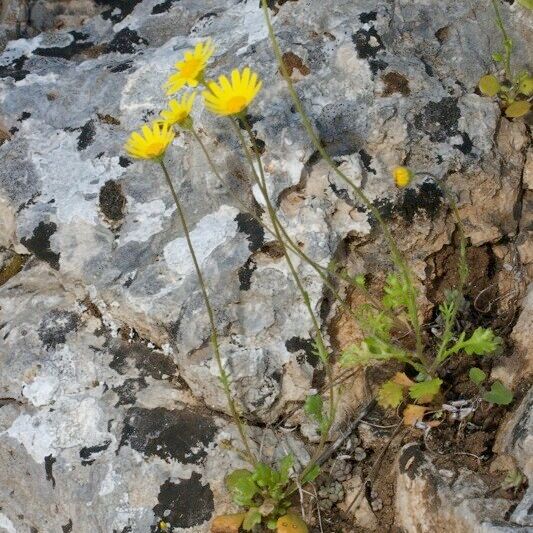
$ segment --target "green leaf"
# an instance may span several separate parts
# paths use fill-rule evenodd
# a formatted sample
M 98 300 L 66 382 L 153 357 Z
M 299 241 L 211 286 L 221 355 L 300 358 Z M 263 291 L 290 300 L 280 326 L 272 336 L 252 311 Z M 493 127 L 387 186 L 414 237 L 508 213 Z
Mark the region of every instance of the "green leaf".
M 318 339 L 313 340 L 313 351 L 314 355 L 318 357 L 318 359 L 324 363 L 328 362 L 329 356 L 325 347 L 322 342 Z
M 469 377 L 471 381 L 475 384 L 479 386 L 480 385 L 485 381 L 487 377 L 486 373 L 479 368 L 475 367 L 471 367 L 469 371 Z
M 377 395 L 378 399 L 378 404 L 385 408 L 392 407 L 390 408 L 395 408 L 402 402 L 403 398 L 403 387 L 397 383 L 391 380 L 390 380 L 382 384 L 379 390 Z
M 525 479 L 524 475 L 517 468 L 513 468 L 515 469 L 509 470 L 501 485 L 501 486 L 505 491 L 511 488 L 515 490 L 515 491 L 519 489 L 522 484 L 524 483 Z
M 238 505 L 246 507 L 251 505 L 254 497 L 259 490 L 259 488 L 254 481 L 252 472 L 245 469 L 240 469 L 232 472 L 226 477 L 225 482 L 227 489 L 231 493 L 234 502 Z
M 323 401 L 322 397 L 318 394 L 314 394 L 307 397 L 304 406 L 304 411 L 308 416 L 312 418 L 318 423 L 322 422 L 323 416 Z
M 466 335 L 463 331 L 457 340 L 449 349 L 445 351 L 439 362 L 441 362 L 451 355 L 464 351 L 469 355 L 486 355 L 495 351 L 501 345 L 501 339 L 493 334 L 493 330 L 479 327 L 472 334 L 470 338 L 466 339 Z
M 383 305 L 389 309 L 399 309 L 407 306 L 409 301 L 409 288 L 405 280 L 401 280 L 396 274 L 389 274 L 384 288 Z
M 261 523 L 262 516 L 260 512 L 257 508 L 253 507 L 253 508 L 249 509 L 245 517 L 243 522 L 242 527 L 245 531 L 251 531 L 255 525 L 257 525 Z
M 294 458 L 292 454 L 287 454 L 280 462 L 279 474 L 280 478 L 280 483 L 284 485 L 288 482 L 289 478 L 290 469 L 294 466 Z
M 341 355 L 340 363 L 344 366 L 348 366 L 365 365 L 373 361 L 380 360 L 388 360 L 395 359 L 403 362 L 410 363 L 407 353 L 402 349 L 384 340 L 377 337 L 368 337 L 360 343 L 348 346 Z
M 496 52 L 492 53 L 492 58 L 495 62 L 499 62 L 503 61 L 503 56 L 501 52 Z
M 483 94 L 490 97 L 495 96 L 499 92 L 500 88 L 500 83 L 497 78 L 493 75 L 488 74 L 484 76 L 479 80 L 478 85 L 479 88 L 482 93 Z
M 478 327 L 472 334 L 469 339 L 463 342 L 463 350 L 469 355 L 475 354 L 476 355 L 486 355 L 494 352 L 499 346 L 501 342 L 500 338 L 494 335 L 493 331 L 489 328 Z
M 442 383 L 442 380 L 438 378 L 437 378 L 412 385 L 409 389 L 409 396 L 413 399 L 422 403 L 429 403 L 433 398 L 439 391 Z
M 528 9 L 533 9 L 533 0 L 518 0 L 518 3 L 524 7 Z
M 269 530 L 275 530 L 277 527 L 277 518 L 271 518 L 267 521 L 266 525 Z
M 527 96 L 531 96 L 533 93 L 533 76 L 527 75 L 520 80 L 519 85 L 519 92 Z
M 505 110 L 505 115 L 510 118 L 517 118 L 522 116 L 526 114 L 530 111 L 531 105 L 530 103 L 524 100 L 520 100 L 511 103 Z
M 383 312 L 378 310 L 368 303 L 357 307 L 355 314 L 358 322 L 363 331 L 370 336 L 377 336 L 387 341 L 390 337 L 390 332 L 393 322 L 390 316 Z
M 264 463 L 257 463 L 254 469 L 252 476 L 254 482 L 261 488 L 270 487 L 274 486 L 279 480 L 279 474 L 276 472 L 269 466 Z
M 488 402 L 493 403 L 499 405 L 506 405 L 510 404 L 513 400 L 513 395 L 511 391 L 500 382 L 497 381 L 493 383 L 490 391 L 485 392 L 483 399 Z
M 301 480 L 301 484 L 304 485 L 313 481 L 317 478 L 320 473 L 320 467 L 316 464 L 314 464 L 308 472 L 303 476 Z
M 366 286 L 366 279 L 364 274 L 358 274 L 353 278 L 354 284 L 364 289 Z

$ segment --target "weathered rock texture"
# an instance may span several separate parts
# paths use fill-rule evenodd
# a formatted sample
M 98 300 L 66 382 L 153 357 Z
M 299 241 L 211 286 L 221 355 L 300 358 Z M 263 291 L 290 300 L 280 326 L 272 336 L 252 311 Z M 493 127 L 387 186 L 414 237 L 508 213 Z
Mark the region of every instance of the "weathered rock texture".
M 130 130 L 156 115 L 165 104 L 161 85 L 184 50 L 199 40 L 212 36 L 217 46 L 209 77 L 246 63 L 260 72 L 265 87 L 250 112 L 256 136 L 265 143 L 263 156 L 270 193 L 287 228 L 311 257 L 324 264 L 335 256 L 353 272 L 382 272 L 391 265 L 372 219 L 347 187 L 317 158 L 300 125 L 272 57 L 258 0 L 113 0 L 17 3 L 2 1 L 2 22 L 10 39 L 24 26 L 31 37 L 9 41 L 0 57 L 1 110 L 0 125 L 0 245 L 33 256 L 22 271 L 1 288 L 0 401 L 0 527 L 10 531 L 148 531 L 163 516 L 178 530 L 206 531 L 214 508 L 226 505 L 221 476 L 237 459 L 217 446 L 228 423 L 221 417 L 225 407 L 209 345 L 208 321 L 176 212 L 156 165 L 129 161 L 121 148 Z M 477 81 L 490 67 L 490 54 L 499 40 L 488 3 L 398 1 L 301 1 L 272 3 L 275 27 L 298 89 L 328 150 L 390 220 L 423 285 L 441 279 L 453 263 L 454 225 L 439 189 L 431 179 L 421 177 L 402 194 L 394 190 L 388 176 L 392 165 L 403 163 L 447 181 L 457 194 L 466 232 L 495 279 L 486 282 L 497 309 L 514 310 L 525 288 L 524 267 L 533 261 L 523 208 L 532 184 L 522 178 L 529 138 L 525 124 L 501 119 L 497 103 L 474 93 Z M 193 240 L 210 287 L 225 359 L 242 412 L 252 421 L 272 422 L 306 396 L 318 371 L 311 347 L 311 322 L 286 266 L 269 237 L 215 179 L 196 144 L 185 135 L 178 138 L 167 159 L 191 224 Z M 193 116 L 218 165 L 242 201 L 259 214 L 262 200 L 251 186 L 249 172 L 226 123 L 209 115 L 198 102 Z M 310 267 L 295 261 L 324 326 L 337 313 Z M 504 12 L 516 44 L 516 63 L 524 65 L 530 21 L 515 5 Z

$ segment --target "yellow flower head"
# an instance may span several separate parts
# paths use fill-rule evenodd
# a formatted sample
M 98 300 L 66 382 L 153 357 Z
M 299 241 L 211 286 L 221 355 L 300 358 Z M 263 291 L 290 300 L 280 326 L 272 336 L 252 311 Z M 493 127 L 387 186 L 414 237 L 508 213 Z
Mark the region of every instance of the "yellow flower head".
M 172 126 L 176 124 L 180 126 L 185 125 L 190 116 L 190 113 L 197 93 L 192 93 L 189 95 L 184 95 L 179 101 L 174 99 L 170 101 L 168 109 L 163 110 L 160 114 L 164 122 Z
M 225 75 L 220 76 L 218 82 L 210 82 L 208 85 L 209 90 L 202 91 L 206 106 L 213 113 L 225 116 L 239 114 L 245 110 L 255 97 L 261 88 L 262 83 L 258 79 L 257 74 L 252 72 L 247 66 L 241 73 L 236 69 L 231 72 L 231 83 Z
M 402 166 L 394 167 L 393 173 L 393 177 L 397 187 L 403 188 L 408 186 L 411 181 L 412 177 L 412 172 L 406 167 Z
M 145 124 L 142 128 L 142 135 L 137 132 L 133 132 L 126 143 L 125 148 L 128 154 L 134 158 L 147 159 L 158 159 L 162 158 L 166 150 L 173 140 L 175 136 L 173 129 L 169 124 L 162 122 L 154 122 L 150 127 Z
M 193 50 L 186 50 L 183 60 L 179 61 L 175 64 L 176 72 L 169 77 L 165 85 L 167 95 L 172 95 L 181 89 L 186 85 L 193 87 L 197 86 L 209 59 L 214 52 L 214 46 L 211 40 L 197 44 Z

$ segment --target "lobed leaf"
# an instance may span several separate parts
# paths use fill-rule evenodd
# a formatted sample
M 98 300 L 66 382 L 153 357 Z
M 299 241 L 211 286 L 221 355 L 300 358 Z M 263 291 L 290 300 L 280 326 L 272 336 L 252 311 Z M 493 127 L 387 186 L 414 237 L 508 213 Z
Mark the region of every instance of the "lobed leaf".
M 486 373 L 479 368 L 475 367 L 471 367 L 469 371 L 469 379 L 475 384 L 479 386 L 485 381 L 487 377 Z
M 418 405 L 410 404 L 406 406 L 403 412 L 403 419 L 404 425 L 413 426 L 418 422 L 422 420 L 424 415 L 428 408 Z
M 440 389 L 441 383 L 442 385 L 442 380 L 438 378 L 435 378 L 430 380 L 415 384 L 409 387 L 409 396 L 413 399 L 419 403 L 428 403 L 432 401 L 435 395 L 437 395 Z
M 472 333 L 472 335 L 468 340 L 464 341 L 462 349 L 469 355 L 475 354 L 476 355 L 486 355 L 496 351 L 501 342 L 500 338 L 494 335 L 493 330 L 479 327 Z
M 409 288 L 403 279 L 402 281 L 399 276 L 395 274 L 389 274 L 384 288 L 383 305 L 389 309 L 400 309 L 408 306 L 409 300 Z
M 264 463 L 257 463 L 255 467 L 253 472 L 252 477 L 254 481 L 259 487 L 263 488 L 273 486 L 277 481 L 277 473 L 269 466 Z
M 510 404 L 513 400 L 513 393 L 499 381 L 497 381 L 492 384 L 490 391 L 484 392 L 483 399 L 491 403 L 498 405 L 506 405 Z
M 403 398 L 403 387 L 399 384 L 394 381 L 390 380 L 386 382 L 379 388 L 377 396 L 379 405 L 385 408 L 396 408 L 402 402 Z
M 227 488 L 233 498 L 233 501 L 238 505 L 247 507 L 253 503 L 253 499 L 259 490 L 259 488 L 254 481 L 252 472 L 245 469 L 239 469 L 232 472 L 226 477 L 225 482 Z

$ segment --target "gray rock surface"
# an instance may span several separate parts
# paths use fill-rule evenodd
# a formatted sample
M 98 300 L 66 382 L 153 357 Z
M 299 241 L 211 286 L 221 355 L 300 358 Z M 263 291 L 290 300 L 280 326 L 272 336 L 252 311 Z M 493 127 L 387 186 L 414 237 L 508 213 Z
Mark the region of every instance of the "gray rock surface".
M 176 213 L 156 165 L 129 161 L 122 147 L 130 131 L 156 115 L 165 104 L 161 86 L 179 55 L 197 41 L 212 36 L 218 48 L 210 66 L 210 77 L 245 63 L 258 70 L 265 83 L 261 96 L 250 111 L 257 137 L 265 142 L 264 160 L 270 193 L 289 231 L 314 259 L 324 264 L 339 256 L 353 272 L 385 270 L 389 265 L 386 252 L 364 208 L 315 156 L 290 103 L 270 51 L 258 0 L 99 0 L 94 3 L 71 2 L 59 13 L 58 2 L 33 2 L 27 37 L 9 41 L 0 57 L 0 245 L 32 256 L 23 271 L 1 288 L 0 393 L 0 450 L 1 530 L 71 531 L 147 531 L 168 510 L 175 530 L 205 531 L 214 507 L 226 508 L 221 476 L 237 459 L 215 445 L 226 430 L 225 406 L 208 343 L 209 325 Z M 518 231 L 527 130 L 523 123 L 501 119 L 497 104 L 474 93 L 477 81 L 490 67 L 490 52 L 499 45 L 489 6 L 456 0 L 446 3 L 300 0 L 276 6 L 275 26 L 283 48 L 301 60 L 293 72 L 298 89 L 329 151 L 390 219 L 422 282 L 433 275 L 426 262 L 451 242 L 454 227 L 437 186 L 421 178 L 403 193 L 393 190 L 389 169 L 400 162 L 447 179 L 458 195 L 468 235 L 480 248 L 503 239 L 503 256 L 521 293 L 524 280 L 513 240 Z M 311 322 L 284 262 L 269 245 L 270 237 L 243 211 L 211 173 L 197 145 L 181 135 L 167 157 L 190 222 L 193 239 L 212 294 L 224 357 L 240 407 L 249 421 L 272 422 L 305 397 L 319 370 L 310 349 Z M 193 114 L 215 159 L 236 192 L 252 210 L 261 205 L 234 137 L 221 119 L 213 118 L 197 104 Z M 323 287 L 306 264 L 296 262 L 315 307 L 325 324 L 336 314 Z M 516 63 L 525 64 L 530 20 L 515 6 L 504 11 L 517 46 Z M 2 22 L 10 39 L 14 39 L 14 3 L 2 1 Z M 183 502 L 184 492 L 198 495 L 192 508 Z M 22 464 L 29 474 L 19 482 Z M 186 440 L 176 445 L 176 432 Z

